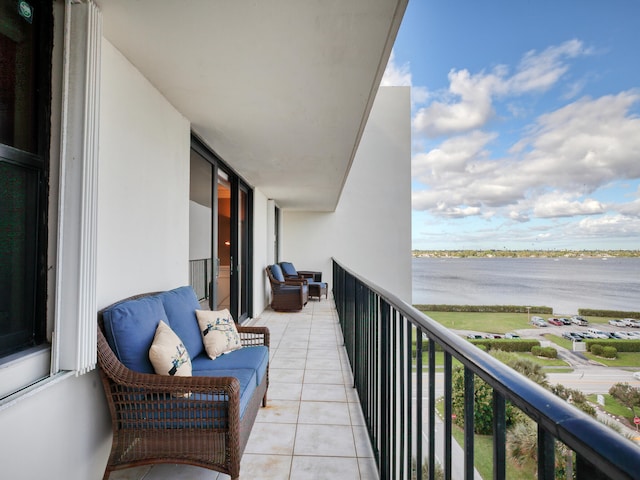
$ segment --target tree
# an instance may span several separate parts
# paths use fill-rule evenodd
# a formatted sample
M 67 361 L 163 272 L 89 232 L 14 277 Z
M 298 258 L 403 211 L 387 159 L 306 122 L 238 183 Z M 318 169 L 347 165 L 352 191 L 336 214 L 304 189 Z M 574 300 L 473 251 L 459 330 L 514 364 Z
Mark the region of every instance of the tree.
M 636 415 L 635 408 L 640 406 L 640 389 L 633 387 L 627 383 L 616 383 L 610 388 L 609 393 L 611 396 L 615 398 L 626 407 L 633 411 L 634 415 Z
M 487 383 L 477 377 L 474 382 L 474 431 L 476 434 L 489 435 L 493 433 L 493 390 Z M 461 367 L 456 367 L 452 374 L 452 410 L 456 417 L 456 422 L 460 425 L 464 425 L 464 408 L 465 404 L 464 379 L 464 369 Z M 518 409 L 507 401 L 505 409 L 506 425 L 508 427 L 519 421 L 524 414 Z

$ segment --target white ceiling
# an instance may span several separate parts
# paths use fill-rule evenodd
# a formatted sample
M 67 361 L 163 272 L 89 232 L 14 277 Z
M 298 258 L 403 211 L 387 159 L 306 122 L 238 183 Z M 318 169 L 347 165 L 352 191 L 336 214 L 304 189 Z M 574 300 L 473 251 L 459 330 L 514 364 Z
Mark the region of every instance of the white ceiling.
M 331 211 L 335 209 L 408 1 L 401 0 L 95 0 L 103 11 L 103 35 L 132 62 L 192 124 L 192 129 L 228 164 L 246 180 L 285 209 Z

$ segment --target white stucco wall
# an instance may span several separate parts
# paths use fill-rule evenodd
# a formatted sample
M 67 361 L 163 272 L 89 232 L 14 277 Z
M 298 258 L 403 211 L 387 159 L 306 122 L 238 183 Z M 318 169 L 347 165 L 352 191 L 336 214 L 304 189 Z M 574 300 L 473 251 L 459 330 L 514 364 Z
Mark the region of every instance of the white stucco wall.
M 273 246 L 272 229 L 269 228 L 269 222 L 274 218 L 270 214 L 270 209 L 273 209 L 273 203 L 268 201 L 267 197 L 258 189 L 254 189 L 253 196 L 253 217 L 254 221 L 253 230 L 253 317 L 257 316 L 265 309 L 269 302 L 269 297 L 270 287 L 268 284 L 264 268 L 268 264 L 273 263 Z
M 331 282 L 331 257 L 335 258 L 352 270 L 410 303 L 411 299 L 411 150 L 410 87 L 380 87 L 336 211 L 329 213 L 318 213 L 283 211 L 282 260 L 292 261 L 298 270 L 323 270 L 323 278 Z
M 100 137 L 97 271 L 98 278 L 97 299 L 99 308 L 129 295 L 188 284 L 189 224 L 189 174 L 190 124 L 107 40 L 103 38 Z M 85 480 L 102 478 L 111 443 L 110 418 L 97 370 L 78 377 L 69 377 L 20 400 L 0 411 L 0 430 L 6 434 L 0 452 L 1 478 L 32 480 L 37 478 Z
M 188 284 L 189 234 L 189 186 L 190 124 L 140 73 L 132 64 L 105 39 L 103 45 L 99 187 L 98 260 L 98 304 L 99 308 L 122 298 L 139 293 L 168 289 Z

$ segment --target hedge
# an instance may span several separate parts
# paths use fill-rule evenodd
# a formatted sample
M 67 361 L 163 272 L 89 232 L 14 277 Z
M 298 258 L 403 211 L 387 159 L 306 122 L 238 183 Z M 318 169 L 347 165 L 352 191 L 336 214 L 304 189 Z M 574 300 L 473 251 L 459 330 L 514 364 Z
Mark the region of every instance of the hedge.
M 468 341 L 477 346 L 483 346 L 490 351 L 492 349 L 513 352 L 530 352 L 532 348 L 540 345 L 540 341 L 536 340 L 514 339 L 471 339 Z
M 557 351 L 555 348 L 551 347 L 545 347 L 535 346 L 531 348 L 531 353 L 536 356 L 544 357 L 549 358 L 557 358 Z
M 594 345 L 600 345 L 603 347 L 613 347 L 619 352 L 640 352 L 640 340 L 616 339 L 587 339 L 585 342 L 588 350 L 591 351 Z
M 590 349 L 591 353 L 597 356 L 608 358 L 617 358 L 617 348 L 610 346 L 604 346 L 600 344 L 591 344 Z
M 511 305 L 465 305 L 423 304 L 415 304 L 414 307 L 420 311 L 445 312 L 472 312 L 495 313 L 528 313 L 528 307 L 531 314 L 553 314 L 553 310 L 551 307 L 543 306 L 534 306 L 530 307 Z
M 640 319 L 640 312 L 630 312 L 610 310 L 584 309 L 579 309 L 578 314 L 582 316 L 602 317 L 621 318 L 629 318 Z

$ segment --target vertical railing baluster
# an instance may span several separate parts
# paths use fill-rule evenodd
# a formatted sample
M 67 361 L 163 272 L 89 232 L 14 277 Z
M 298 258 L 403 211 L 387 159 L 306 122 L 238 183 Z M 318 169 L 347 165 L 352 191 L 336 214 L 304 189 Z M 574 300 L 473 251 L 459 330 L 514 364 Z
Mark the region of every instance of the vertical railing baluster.
M 391 421 L 390 416 L 390 378 L 391 374 L 390 361 L 390 348 L 391 334 L 389 325 L 390 321 L 389 314 L 390 307 L 387 303 L 381 300 L 381 368 L 381 423 L 380 421 L 381 431 L 380 436 L 381 454 L 379 460 L 379 467 L 381 480 L 391 479 L 390 464 L 390 434 L 389 430 Z
M 407 386 L 406 405 L 406 420 L 407 460 L 407 469 L 409 477 L 411 477 L 412 465 L 414 453 L 413 444 L 414 446 L 413 436 L 414 432 L 413 411 L 413 360 L 412 351 L 413 333 L 415 330 L 411 323 L 403 316 L 402 321 L 406 328 L 405 343 L 403 349 L 406 353 L 406 372 L 405 381 Z
M 445 352 L 444 355 L 444 444 L 444 470 L 445 480 L 452 480 L 452 425 L 453 418 L 452 403 L 452 358 L 450 352 Z
M 395 313 L 392 308 L 390 311 L 391 347 L 390 353 L 391 363 L 391 370 L 390 375 L 391 379 L 390 386 L 391 429 L 390 433 L 391 443 L 391 448 L 396 449 L 398 445 L 397 440 L 398 415 L 397 392 L 397 348 L 396 344 L 397 340 L 397 328 L 395 320 Z M 399 454 L 394 454 L 392 461 L 392 478 L 396 479 L 398 471 L 397 468 Z M 398 450 L 393 451 L 398 452 Z
M 474 478 L 474 410 L 475 402 L 474 379 L 474 374 L 469 368 L 464 367 L 464 396 L 465 400 L 464 407 L 464 464 L 465 480 L 471 480 Z
M 429 353 L 428 351 L 429 363 L 428 371 L 429 385 L 428 406 L 429 438 L 429 480 L 435 480 L 436 465 L 435 460 L 436 427 L 435 418 L 436 418 L 435 385 L 436 354 L 435 342 L 431 339 L 428 342 Z
M 422 399 L 423 393 L 423 342 L 422 331 L 416 327 L 416 377 L 416 463 L 416 471 L 417 473 L 416 480 L 422 480 L 422 469 L 424 453 L 423 452 L 423 403 Z
M 538 479 L 549 480 L 553 480 L 555 477 L 555 441 L 552 435 L 545 430 L 542 426 L 538 424 L 538 447 L 537 451 L 538 457 L 537 461 L 538 465 Z
M 400 470 L 398 479 L 405 478 L 406 456 L 406 431 L 405 427 L 406 407 L 406 386 L 405 381 L 406 377 L 405 362 L 405 353 L 403 347 L 406 333 L 405 324 L 402 318 L 397 311 L 394 311 L 394 316 L 398 325 L 398 338 L 395 347 L 397 350 L 399 369 L 398 375 L 399 395 L 399 434 L 400 456 L 399 464 Z
M 506 476 L 506 423 L 505 400 L 503 396 L 495 390 L 493 392 L 493 476 L 494 480 L 504 480 Z

